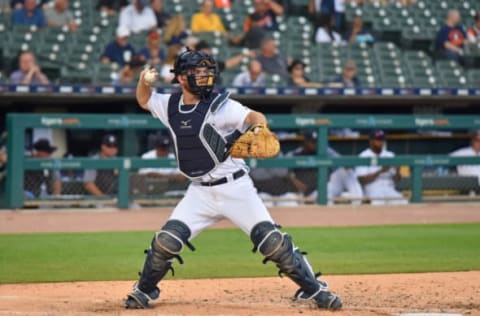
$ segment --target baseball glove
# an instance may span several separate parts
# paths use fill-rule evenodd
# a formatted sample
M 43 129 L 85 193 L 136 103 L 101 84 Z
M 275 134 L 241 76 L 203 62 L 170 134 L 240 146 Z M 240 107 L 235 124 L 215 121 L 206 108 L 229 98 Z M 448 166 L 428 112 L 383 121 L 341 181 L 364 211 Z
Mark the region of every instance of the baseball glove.
M 270 158 L 276 156 L 280 150 L 280 146 L 277 135 L 269 130 L 265 124 L 256 124 L 251 127 L 233 143 L 229 151 L 231 156 L 235 158 Z

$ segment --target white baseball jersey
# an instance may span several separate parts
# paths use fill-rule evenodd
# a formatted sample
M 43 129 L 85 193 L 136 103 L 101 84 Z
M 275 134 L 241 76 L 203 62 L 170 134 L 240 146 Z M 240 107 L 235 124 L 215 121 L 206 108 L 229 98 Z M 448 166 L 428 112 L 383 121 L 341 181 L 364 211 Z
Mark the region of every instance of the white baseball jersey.
M 207 227 L 226 217 L 242 229 L 248 235 L 255 224 L 262 221 L 274 222 L 257 193 L 252 181 L 248 175 L 248 168 L 243 159 L 229 157 L 215 168 L 205 175 L 190 184 L 184 197 L 175 208 L 170 218 L 183 221 L 192 231 L 191 239 Z M 234 100 L 228 99 L 219 110 L 206 117 L 206 121 L 215 127 L 218 132 L 223 136 L 230 134 L 236 129 L 243 132 L 249 127 L 243 124 L 251 110 Z M 152 115 L 157 118 L 166 126 L 170 128 L 168 116 L 168 102 L 171 94 L 160 94 L 153 92 L 148 102 L 148 107 Z M 225 183 L 213 186 L 203 186 L 198 182 L 211 182 L 226 177 L 229 181 Z M 196 105 L 187 107 L 183 106 L 183 96 L 178 104 L 180 113 L 190 112 L 195 110 Z M 232 174 L 240 170 L 244 170 L 246 174 L 235 180 Z M 177 143 L 182 141 L 181 137 L 176 139 Z
M 459 175 L 470 176 L 477 176 L 479 180 L 479 185 L 480 183 L 480 164 L 476 165 L 458 165 L 457 167 L 457 171 Z M 463 148 L 462 148 L 451 153 L 451 156 L 462 157 L 460 156 L 465 156 L 472 157 L 472 156 L 480 158 L 480 152 L 475 152 L 471 146 Z
M 407 201 L 403 199 L 397 200 L 381 200 L 381 198 L 401 198 L 402 194 L 396 190 L 393 178 L 396 172 L 395 168 L 390 168 L 389 170 L 380 174 L 373 182 L 364 185 L 364 192 L 367 197 L 373 198 L 371 204 L 406 204 Z M 359 157 L 382 157 L 380 158 L 395 157 L 394 153 L 385 149 L 378 155 L 369 148 L 359 154 Z M 356 176 L 364 176 L 376 172 L 382 168 L 381 166 L 358 166 L 355 170 Z

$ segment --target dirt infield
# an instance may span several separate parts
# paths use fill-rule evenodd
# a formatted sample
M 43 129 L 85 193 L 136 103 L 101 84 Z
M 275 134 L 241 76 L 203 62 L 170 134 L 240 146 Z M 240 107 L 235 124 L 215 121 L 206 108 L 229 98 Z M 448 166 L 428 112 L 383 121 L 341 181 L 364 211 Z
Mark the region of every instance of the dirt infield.
M 254 279 L 178 280 L 163 281 L 161 298 L 151 310 L 134 311 L 122 309 L 122 299 L 129 290 L 133 282 L 91 282 L 0 285 L 0 315 L 220 315 L 327 315 L 332 313 L 317 310 L 311 303 L 293 302 L 291 298 L 297 287 L 286 278 L 258 278 Z M 401 313 L 440 312 L 459 313 L 465 315 L 480 315 L 480 270 L 471 272 L 344 276 L 326 276 L 325 278 L 346 303 L 344 309 L 334 315 L 397 315 Z M 285 226 L 324 226 L 373 225 L 411 223 L 435 223 L 480 222 L 480 204 L 421 204 L 386 208 L 364 206 L 358 207 L 342 206 L 338 207 L 278 208 L 271 211 L 277 222 Z M 0 233 L 26 233 L 31 232 L 82 231 L 157 230 L 169 214 L 170 209 L 144 209 L 127 211 L 107 210 L 0 211 Z M 221 222 L 214 227 L 231 227 L 229 222 Z

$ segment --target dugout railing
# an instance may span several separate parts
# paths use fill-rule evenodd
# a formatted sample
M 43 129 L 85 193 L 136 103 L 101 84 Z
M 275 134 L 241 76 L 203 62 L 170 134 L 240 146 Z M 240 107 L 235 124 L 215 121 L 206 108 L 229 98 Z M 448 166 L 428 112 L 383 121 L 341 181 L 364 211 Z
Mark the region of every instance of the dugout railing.
M 330 158 L 326 157 L 328 142 L 328 130 L 332 128 L 350 128 L 366 130 L 379 128 L 383 129 L 446 130 L 451 131 L 471 129 L 480 129 L 480 117 L 456 115 L 449 116 L 411 115 L 325 115 L 292 114 L 288 115 L 268 115 L 269 126 L 274 130 L 286 129 L 290 130 L 317 129 L 317 156 L 293 157 L 280 157 L 264 160 L 249 159 L 248 163 L 250 167 L 281 168 L 316 168 L 318 172 L 318 204 L 327 205 L 327 194 L 328 168 L 340 166 L 351 167 L 364 165 L 393 166 L 409 166 L 410 172 L 409 189 L 411 190 L 410 201 L 415 203 L 422 202 L 422 172 L 425 167 L 440 166 L 450 166 L 480 164 L 480 157 L 451 157 L 447 155 L 400 155 L 393 158 L 360 158 L 356 156 L 345 156 Z M 111 129 L 132 130 L 139 129 L 152 130 L 165 128 L 159 121 L 148 115 L 65 114 L 18 114 L 12 113 L 7 115 L 7 124 L 8 136 L 7 143 L 8 157 L 5 200 L 6 207 L 12 209 L 20 208 L 25 205 L 24 186 L 24 171 L 29 170 L 40 170 L 44 169 L 59 170 L 114 169 L 118 170 L 118 186 L 117 197 L 112 201 L 120 208 L 128 208 L 130 196 L 129 179 L 130 173 L 139 168 L 175 166 L 175 161 L 170 159 L 161 159 L 145 160 L 138 157 L 121 157 L 105 159 L 78 158 L 64 159 L 37 159 L 25 157 L 26 130 L 33 128 L 44 128 L 80 130 L 85 129 Z M 132 142 L 130 137 L 126 142 Z

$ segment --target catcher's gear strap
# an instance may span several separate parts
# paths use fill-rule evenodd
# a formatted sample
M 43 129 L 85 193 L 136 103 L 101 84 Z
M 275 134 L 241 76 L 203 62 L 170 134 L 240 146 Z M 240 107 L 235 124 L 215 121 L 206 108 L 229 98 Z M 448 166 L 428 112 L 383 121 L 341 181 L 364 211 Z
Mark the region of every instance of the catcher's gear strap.
M 215 114 L 226 102 L 228 99 L 230 95 L 230 92 L 225 92 L 218 95 L 217 96 L 212 102 L 210 107 L 210 111 Z
M 289 235 L 281 232 L 275 227 L 273 223 L 265 221 L 259 223 L 254 226 L 251 232 L 250 237 L 254 245 L 254 251 L 259 250 L 265 257 L 264 264 L 269 260 L 274 262 L 279 269 L 279 274 L 285 274 L 298 285 L 299 285 L 303 292 L 310 296 L 315 294 L 320 289 L 320 285 L 309 263 L 302 253 L 295 247 Z

